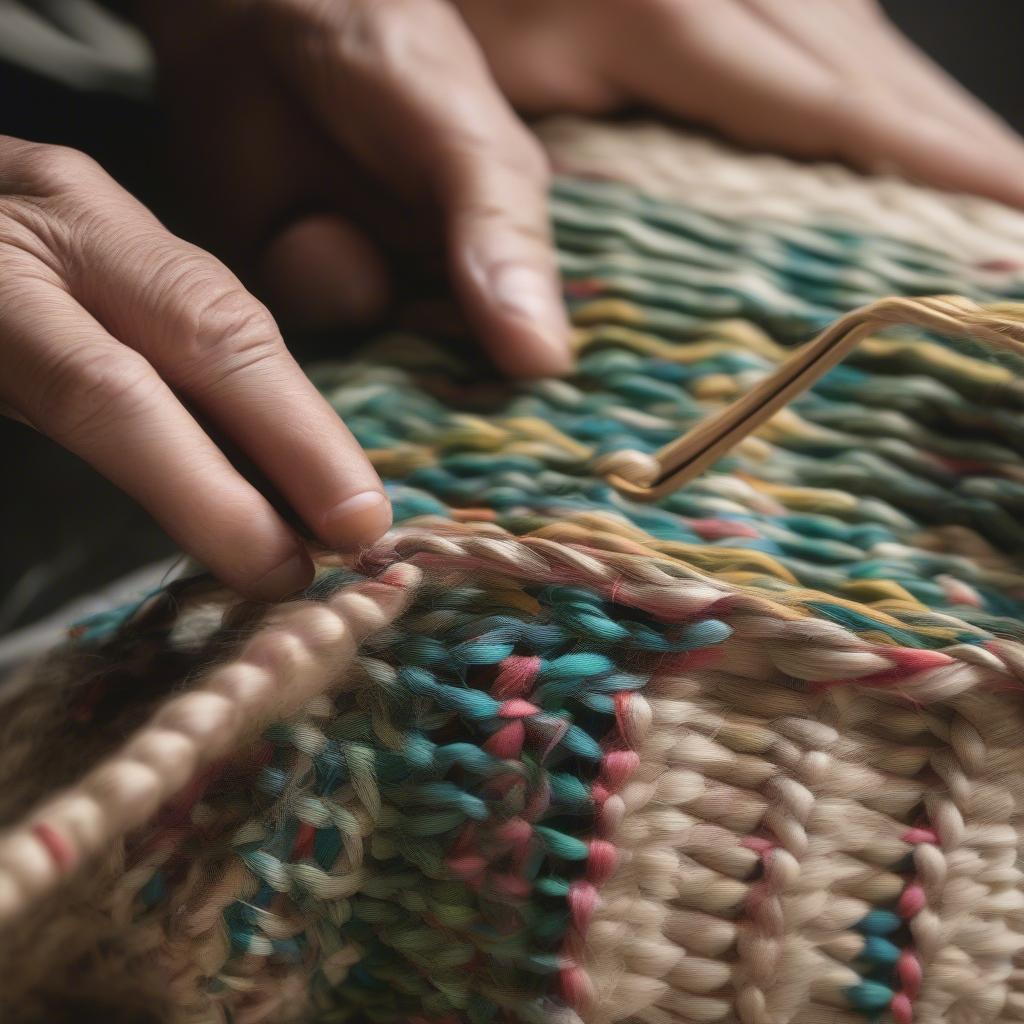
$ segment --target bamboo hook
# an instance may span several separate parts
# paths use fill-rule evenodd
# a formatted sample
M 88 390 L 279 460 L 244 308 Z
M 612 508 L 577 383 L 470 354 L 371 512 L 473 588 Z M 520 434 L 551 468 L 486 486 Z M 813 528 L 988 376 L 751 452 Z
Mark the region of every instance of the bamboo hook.
M 674 492 L 703 472 L 845 358 L 863 339 L 886 327 L 904 325 L 920 327 L 945 336 L 969 338 L 989 344 L 993 348 L 1024 356 L 1024 305 L 1006 304 L 983 306 L 957 295 L 908 298 L 885 298 L 842 316 L 745 395 L 652 455 L 626 450 L 601 459 L 598 470 L 619 492 L 635 500 L 652 501 Z

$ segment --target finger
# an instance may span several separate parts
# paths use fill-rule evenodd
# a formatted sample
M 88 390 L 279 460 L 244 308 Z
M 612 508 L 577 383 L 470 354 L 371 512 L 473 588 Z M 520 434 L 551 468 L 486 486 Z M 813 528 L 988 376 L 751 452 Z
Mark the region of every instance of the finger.
M 348 551 L 376 540 L 391 524 L 391 510 L 380 481 L 359 444 L 288 353 L 272 316 L 221 263 L 158 227 L 147 226 L 141 208 L 130 212 L 123 207 L 112 221 L 96 220 L 90 239 L 82 245 L 71 288 L 79 301 L 102 321 L 119 340 L 141 352 L 170 386 L 186 397 L 233 440 L 274 483 L 316 535 L 327 545 Z M 118 245 L 107 244 L 116 223 Z M 133 213 L 136 230 L 126 229 Z
M 868 88 L 889 86 L 891 100 L 931 114 L 972 137 L 989 142 L 1005 156 L 1020 161 L 1024 145 L 1006 124 L 905 37 L 871 0 L 839 4 L 795 3 L 791 0 L 745 0 L 750 7 L 778 31 L 842 75 L 849 82 L 864 81 Z
M 637 45 L 608 54 L 621 80 L 643 98 L 690 119 L 708 123 L 743 143 L 781 149 L 808 157 L 837 156 L 871 171 L 894 170 L 942 188 L 977 193 L 1024 206 L 1024 183 L 991 158 L 984 146 L 964 146 L 959 135 L 942 119 L 925 115 L 877 91 L 852 85 L 744 7 L 732 1 L 718 4 L 709 18 L 706 6 L 678 0 L 643 0 L 650 16 L 637 19 Z
M 300 0 L 280 0 L 269 7 L 276 15 L 264 27 L 282 69 L 335 140 L 406 194 L 424 186 L 444 210 L 454 281 L 469 314 L 498 364 L 511 372 L 526 374 L 563 373 L 569 366 L 568 324 L 561 299 L 547 213 L 547 167 L 539 148 L 498 91 L 473 40 L 451 7 L 440 0 L 409 0 L 401 4 L 381 4 L 366 0 L 331 6 Z
M 366 236 L 355 227 L 335 215 L 323 214 L 306 217 L 289 224 L 268 243 L 259 263 L 259 274 L 268 303 L 281 321 L 298 327 L 319 328 L 343 324 L 365 324 L 382 313 L 388 299 L 387 272 L 379 253 Z
M 619 5 L 619 22 L 610 21 L 608 46 L 602 58 L 608 74 L 634 96 L 699 123 L 708 124 L 751 144 L 776 142 L 785 131 L 787 144 L 813 153 L 821 147 L 822 139 L 802 121 L 789 125 L 793 110 L 810 110 L 813 98 L 833 92 L 837 80 L 830 70 L 765 25 L 733 0 L 717 3 L 711 16 L 699 0 L 639 0 L 639 6 Z M 633 17 L 634 46 L 618 47 L 613 43 L 628 27 L 627 17 Z
M 1024 169 L 1024 141 L 1013 128 L 899 32 L 883 15 L 873 21 L 876 26 L 874 44 L 881 60 L 891 67 L 899 80 L 898 85 L 912 101 L 924 108 L 942 112 L 965 132 L 985 142 L 992 156 L 1005 170 L 1005 176 L 1020 178 Z
M 562 375 L 571 368 L 567 319 L 559 289 L 557 267 L 547 223 L 546 191 L 541 174 L 524 166 L 525 153 L 508 150 L 485 155 L 482 148 L 472 145 L 455 149 L 439 167 L 439 191 L 447 212 L 453 276 L 468 314 L 482 334 L 497 365 L 510 374 L 527 376 Z
M 266 500 L 234 469 L 142 357 L 118 343 L 62 289 L 37 280 L 19 279 L 16 300 L 5 302 L 0 313 L 0 397 L 31 424 L 86 460 L 129 494 L 136 498 L 181 546 L 228 584 L 259 599 L 274 599 L 302 588 L 312 578 L 312 565 L 304 549 Z

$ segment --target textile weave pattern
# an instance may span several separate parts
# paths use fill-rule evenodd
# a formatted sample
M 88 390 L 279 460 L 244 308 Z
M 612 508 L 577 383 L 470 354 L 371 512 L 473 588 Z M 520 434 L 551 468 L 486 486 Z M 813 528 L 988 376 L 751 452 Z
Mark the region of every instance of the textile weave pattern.
M 437 338 L 390 335 L 353 359 L 310 368 L 311 376 L 368 450 L 395 502 L 396 530 L 353 560 L 322 551 L 318 579 L 304 596 L 277 608 L 251 606 L 197 577 L 88 622 L 5 712 L 0 780 L 0 1004 L 13 1020 L 51 1020 L 116 1004 L 128 1021 L 525 1022 L 987 1022 L 1024 1020 L 1024 886 L 1018 864 L 1024 779 L 1021 515 L 1024 510 L 1024 389 L 1016 359 L 903 331 L 876 337 L 696 482 L 651 506 L 626 501 L 601 476 L 602 460 L 625 449 L 651 453 L 763 377 L 796 346 L 845 311 L 884 295 L 957 292 L 988 303 L 1024 297 L 1024 220 L 995 206 L 841 172 L 749 157 L 663 128 L 558 122 L 543 131 L 559 171 L 552 207 L 579 363 L 572 378 L 518 386 L 491 379 Z

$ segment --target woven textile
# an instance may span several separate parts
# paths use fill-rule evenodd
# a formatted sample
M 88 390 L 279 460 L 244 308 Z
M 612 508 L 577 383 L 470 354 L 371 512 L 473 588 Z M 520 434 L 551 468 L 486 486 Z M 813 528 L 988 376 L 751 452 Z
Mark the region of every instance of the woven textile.
M 385 337 L 356 359 L 310 368 L 313 378 L 370 453 L 396 505 L 396 530 L 353 560 L 322 553 L 318 580 L 302 598 L 270 609 L 244 603 L 199 576 L 89 622 L 8 701 L 0 728 L 0 1003 L 8 1020 L 112 1019 L 199 1022 L 709 1022 L 1024 1021 L 1024 885 L 1018 865 L 1024 780 L 1024 581 L 1018 556 L 1024 507 L 1024 388 L 1015 359 L 899 330 L 865 341 L 853 356 L 692 485 L 649 506 L 626 501 L 601 476 L 602 460 L 622 451 L 652 452 L 764 377 L 798 344 L 851 308 L 885 295 L 957 292 L 987 303 L 1024 297 L 1024 218 L 996 206 L 839 171 L 747 156 L 666 129 L 559 122 L 544 130 L 558 172 L 553 209 L 567 297 L 577 329 L 578 369 L 571 379 L 516 386 L 491 379 L 436 337 Z

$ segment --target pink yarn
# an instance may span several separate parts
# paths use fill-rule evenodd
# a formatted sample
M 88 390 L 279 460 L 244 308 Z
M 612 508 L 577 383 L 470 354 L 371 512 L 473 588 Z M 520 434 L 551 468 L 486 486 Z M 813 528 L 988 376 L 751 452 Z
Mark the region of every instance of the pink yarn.
M 926 897 L 923 889 L 918 883 L 912 883 L 906 887 L 898 902 L 898 912 L 905 920 L 915 916 L 926 906 Z
M 47 850 L 56 866 L 62 874 L 67 874 L 75 868 L 77 860 L 73 847 L 66 839 L 50 826 L 41 822 L 35 824 L 32 828 L 33 833 Z
M 897 963 L 897 971 L 904 991 L 909 999 L 913 1000 L 919 996 L 923 977 L 923 970 L 919 959 L 914 950 L 909 949 L 902 952 Z
M 924 844 L 939 845 L 939 841 L 936 833 L 931 828 L 916 827 L 910 829 L 901 836 L 902 840 L 907 843 L 913 845 Z
M 525 727 L 521 719 L 511 721 L 491 735 L 483 744 L 483 749 L 496 758 L 514 760 L 520 756 L 525 740 Z
M 911 1024 L 914 1015 L 910 998 L 904 992 L 900 992 L 894 995 L 890 1003 L 890 1007 L 894 1020 L 899 1024 Z
M 587 879 L 594 885 L 599 887 L 604 884 L 612 874 L 618 862 L 618 854 L 612 843 L 602 839 L 592 839 L 589 845 L 589 853 L 587 861 Z
M 599 902 L 598 892 L 594 886 L 587 881 L 573 882 L 569 890 L 568 901 L 574 925 L 581 934 L 585 934 L 590 924 L 594 912 Z
M 605 755 L 602 766 L 602 777 L 609 792 L 617 792 L 640 765 L 639 755 L 635 751 L 629 750 L 614 750 Z
M 510 655 L 500 663 L 498 674 L 491 688 L 491 693 L 495 698 L 504 700 L 523 695 L 528 692 L 540 672 L 541 660 L 539 656 L 528 656 Z

